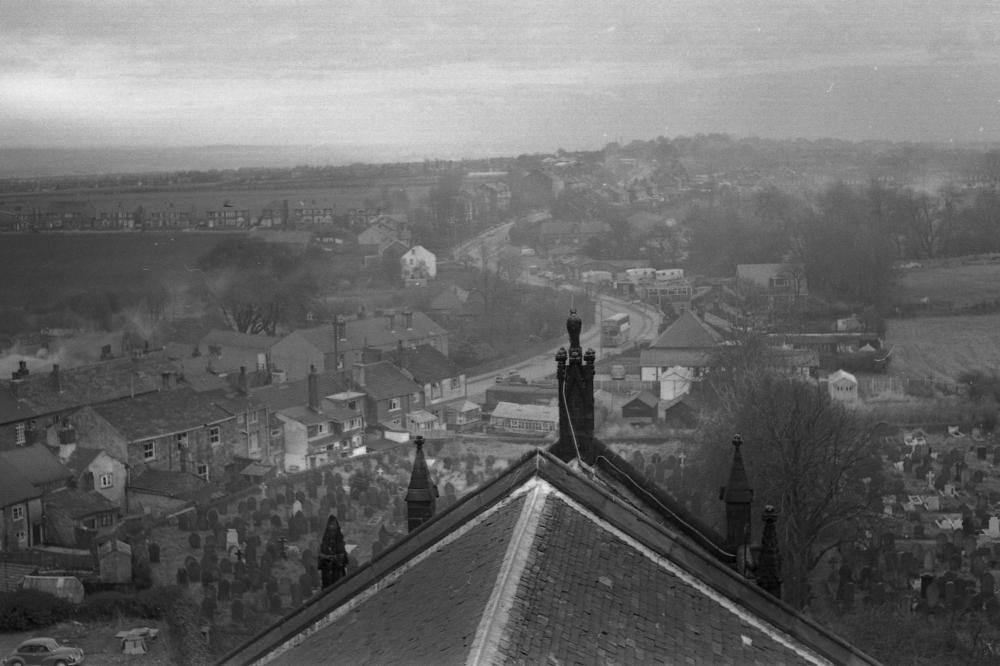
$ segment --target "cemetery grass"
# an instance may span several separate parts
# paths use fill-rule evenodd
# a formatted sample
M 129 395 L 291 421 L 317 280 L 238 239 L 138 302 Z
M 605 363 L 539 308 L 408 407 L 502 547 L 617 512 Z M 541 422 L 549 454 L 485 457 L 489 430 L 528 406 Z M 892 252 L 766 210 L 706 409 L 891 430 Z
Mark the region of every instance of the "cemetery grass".
M 75 622 L 62 622 L 47 628 L 0 634 L 0 659 L 8 656 L 22 641 L 39 636 L 51 637 L 64 644 L 84 649 L 87 664 L 114 666 L 122 664 L 141 664 L 145 666 L 173 666 L 177 662 L 171 657 L 169 629 L 163 621 L 120 617 L 113 621 Z M 140 655 L 127 655 L 122 653 L 120 640 L 114 637 L 117 632 L 140 627 L 158 628 L 159 632 L 157 639 L 147 642 L 148 653 Z
M 932 377 L 936 380 L 954 382 L 963 371 L 982 370 L 987 371 L 1000 369 L 1000 348 L 997 344 L 997 333 L 1000 329 L 1000 315 L 965 315 L 952 317 L 928 317 L 889 320 L 885 344 L 894 350 L 889 370 L 892 375 L 922 378 Z

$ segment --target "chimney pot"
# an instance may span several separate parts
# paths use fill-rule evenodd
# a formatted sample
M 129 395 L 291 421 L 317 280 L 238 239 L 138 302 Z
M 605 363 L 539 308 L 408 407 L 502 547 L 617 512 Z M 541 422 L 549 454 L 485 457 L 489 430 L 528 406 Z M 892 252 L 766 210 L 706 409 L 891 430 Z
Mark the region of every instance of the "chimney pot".
M 308 377 L 308 406 L 311 411 L 318 413 L 320 410 L 320 405 L 318 381 L 318 374 L 315 365 L 311 365 Z

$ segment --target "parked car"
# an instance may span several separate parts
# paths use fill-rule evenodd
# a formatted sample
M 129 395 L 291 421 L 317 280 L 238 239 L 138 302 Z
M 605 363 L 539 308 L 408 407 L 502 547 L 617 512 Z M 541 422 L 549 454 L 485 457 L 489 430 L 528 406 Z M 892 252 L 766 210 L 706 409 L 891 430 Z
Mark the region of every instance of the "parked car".
M 23 641 L 9 656 L 0 661 L 0 666 L 77 666 L 84 663 L 85 659 L 83 649 L 62 645 L 56 639 L 44 637 L 37 637 Z

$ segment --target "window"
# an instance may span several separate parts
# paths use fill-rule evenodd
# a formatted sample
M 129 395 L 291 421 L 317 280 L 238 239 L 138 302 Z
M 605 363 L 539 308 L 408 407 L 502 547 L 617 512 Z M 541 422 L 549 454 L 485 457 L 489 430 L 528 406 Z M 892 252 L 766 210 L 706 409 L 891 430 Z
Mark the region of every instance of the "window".
M 258 424 L 258 415 L 257 411 L 251 411 L 247 413 L 247 424 Z
M 461 381 L 459 377 L 454 377 L 450 379 L 450 390 L 457 390 L 461 388 Z
M 15 537 L 19 544 L 26 544 L 27 540 L 27 535 L 25 531 L 17 531 Z
M 26 444 L 26 427 L 24 423 L 19 423 L 15 425 L 16 437 L 16 444 L 20 446 Z
M 220 427 L 216 426 L 209 428 L 209 440 L 210 444 L 214 446 L 219 444 L 221 440 Z
M 14 506 L 11 510 L 11 518 L 13 521 L 22 520 L 24 517 L 24 506 Z
M 196 468 L 196 474 L 206 480 L 209 480 L 209 469 L 207 464 L 203 463 L 197 463 Z
M 254 454 L 259 453 L 260 449 L 258 433 L 256 432 L 251 432 L 248 436 L 248 450 L 250 454 Z
M 113 474 L 102 474 L 99 479 L 100 488 L 105 489 L 113 487 Z
M 145 442 L 143 446 L 143 456 L 144 460 L 150 460 L 155 459 L 156 455 L 155 450 L 155 442 Z
M 101 514 L 100 521 L 101 526 L 110 526 L 114 524 L 114 517 L 112 513 L 108 512 Z
M 352 400 L 348 402 L 348 408 L 353 411 L 357 411 L 357 402 L 356 400 Z
M 400 400 L 397 398 L 390 398 L 388 401 L 388 411 L 400 410 Z
M 354 418 L 349 420 L 348 427 L 350 429 L 357 429 L 361 428 L 362 423 L 361 418 Z
M 177 433 L 175 436 L 175 440 L 178 450 L 181 450 L 187 447 L 188 443 L 188 433 Z

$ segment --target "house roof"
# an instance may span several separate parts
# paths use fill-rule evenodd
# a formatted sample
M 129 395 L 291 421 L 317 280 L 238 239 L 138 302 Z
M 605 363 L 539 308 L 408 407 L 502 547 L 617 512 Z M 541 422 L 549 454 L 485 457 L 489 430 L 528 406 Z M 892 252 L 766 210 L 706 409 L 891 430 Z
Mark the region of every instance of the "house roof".
M 96 458 L 105 452 L 101 449 L 83 448 L 78 445 L 63 464 L 72 472 L 74 476 L 83 473 Z
M 41 491 L 36 489 L 24 477 L 21 471 L 2 457 L 0 457 L 0 508 L 23 502 L 41 496 Z
M 117 511 L 119 506 L 94 489 L 85 492 L 69 488 L 64 488 L 44 496 L 43 503 L 46 510 L 55 509 L 74 519 L 82 519 L 95 514 L 111 511 Z
M 36 443 L 30 446 L 20 447 L 0 452 L 0 457 L 16 469 L 24 479 L 33 485 L 41 485 L 68 480 L 73 474 L 68 467 L 59 462 L 56 456 L 49 451 L 48 447 L 40 443 Z
M 674 322 L 650 345 L 649 349 L 708 349 L 713 348 L 722 342 L 722 337 L 690 311 L 686 311 Z
M 414 348 L 397 349 L 383 354 L 383 359 L 388 360 L 411 375 L 419 383 L 439 382 L 444 379 L 458 377 L 461 373 L 459 367 L 447 356 L 429 344 L 421 344 Z
M 398 368 L 388 361 L 381 361 L 364 365 L 365 384 L 362 388 L 374 399 L 378 400 L 409 395 L 419 392 L 421 387 L 411 379 Z
M 249 334 L 229 330 L 213 329 L 206 334 L 200 341 L 199 347 L 211 345 L 221 347 L 226 347 L 265 352 L 282 338 L 276 337 Z
M 585 475 L 545 451 L 532 451 L 492 482 L 469 495 L 381 553 L 378 557 L 222 658 L 220 664 L 294 664 L 323 662 L 332 654 L 351 664 L 420 663 L 570 663 L 581 660 L 621 663 L 679 662 L 694 663 L 710 659 L 723 663 L 874 664 L 873 660 L 723 565 L 671 523 L 650 517 L 639 504 L 619 496 L 603 478 Z
M 345 339 L 338 341 L 334 339 L 333 325 L 328 325 L 295 331 L 285 338 L 297 336 L 322 353 L 329 353 L 359 350 L 366 346 L 387 349 L 395 348 L 400 341 L 405 342 L 424 340 L 432 336 L 445 337 L 448 332 L 422 312 L 414 310 L 410 328 L 405 327 L 405 317 L 400 313 L 395 313 L 391 326 L 387 315 L 375 315 L 361 319 L 349 320 L 345 322 Z
M 624 404 L 627 405 L 637 402 L 651 408 L 656 408 L 659 403 L 659 397 L 648 390 L 643 390 Z
M 856 377 L 852 374 L 843 370 L 839 369 L 830 374 L 827 378 L 830 383 L 846 381 L 856 385 L 857 381 Z
M 297 405 L 280 410 L 280 414 L 298 422 L 308 425 L 328 422 L 332 420 L 338 422 L 345 422 L 351 419 L 361 417 L 361 413 L 354 411 L 325 399 L 320 401 L 319 412 L 314 411 L 305 405 Z
M 147 467 L 143 472 L 130 480 L 129 489 L 139 493 L 145 493 L 180 499 L 194 499 L 203 497 L 211 494 L 212 486 L 202 478 L 187 472 L 159 470 Z
M 309 398 L 308 378 L 292 382 L 273 384 L 251 389 L 251 394 L 255 402 L 265 406 L 274 412 L 298 406 L 304 406 L 308 404 Z M 319 396 L 329 396 L 344 392 L 349 386 L 338 377 L 337 373 L 319 373 L 317 377 Z
M 233 417 L 213 402 L 211 393 L 200 393 L 188 388 L 182 388 L 174 390 L 152 393 L 125 400 L 93 406 L 94 410 L 129 441 L 138 441 L 190 430 L 226 420 Z M 224 397 L 220 394 L 214 397 Z
M 702 351 L 690 349 L 650 349 L 641 350 L 639 363 L 641 367 L 709 367 L 713 362 L 712 354 L 707 351 Z
M 51 372 L 31 374 L 17 385 L 16 392 L 11 390 L 11 382 L 5 382 L 0 391 L 0 424 L 23 421 L 28 418 L 71 410 L 87 405 L 91 405 L 158 390 L 162 387 L 162 374 L 168 372 L 176 372 L 181 368 L 163 355 L 154 353 L 136 358 L 120 358 L 95 364 L 60 370 L 58 391 Z
M 491 413 L 491 417 L 502 418 L 517 419 L 554 422 L 558 420 L 558 406 L 551 405 L 520 404 L 500 401 L 494 408 Z

